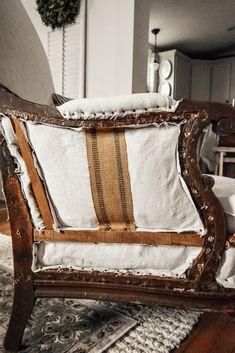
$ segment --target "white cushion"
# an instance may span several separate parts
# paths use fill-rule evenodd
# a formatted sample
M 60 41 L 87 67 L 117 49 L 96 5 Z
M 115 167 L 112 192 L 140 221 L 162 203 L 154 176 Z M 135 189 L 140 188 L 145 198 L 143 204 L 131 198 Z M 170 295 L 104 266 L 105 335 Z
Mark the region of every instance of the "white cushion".
M 157 93 L 143 93 L 139 94 L 136 94 L 120 96 L 107 97 L 95 98 L 77 99 L 71 100 L 57 107 L 60 112 L 65 118 L 69 118 L 76 119 L 81 117 L 85 119 L 102 117 L 103 118 L 108 118 L 127 114 L 128 113 L 137 114 L 141 113 L 145 111 L 161 111 L 161 110 L 174 112 L 179 104 L 179 101 L 177 101 L 168 96 Z
M 235 217 L 235 179 L 233 178 L 226 177 L 222 176 L 212 175 L 215 181 L 215 186 L 214 184 L 213 190 L 215 194 L 218 198 L 223 208 L 225 213 L 227 214 Z

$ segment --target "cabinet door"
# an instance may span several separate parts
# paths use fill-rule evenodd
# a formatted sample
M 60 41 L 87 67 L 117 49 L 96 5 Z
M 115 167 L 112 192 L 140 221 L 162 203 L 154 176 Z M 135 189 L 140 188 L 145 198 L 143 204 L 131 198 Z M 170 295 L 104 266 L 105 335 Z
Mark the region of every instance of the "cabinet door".
M 214 63 L 212 67 L 212 78 L 211 97 L 211 101 L 224 102 L 224 103 L 229 101 L 230 81 L 230 64 L 231 63 L 228 62 L 224 63 Z
M 211 64 L 209 63 L 192 63 L 192 68 L 191 89 L 191 99 L 200 100 L 204 100 L 209 101 L 210 99 L 210 88 L 211 68 Z
M 186 98 L 190 98 L 191 84 L 191 63 L 189 58 L 183 56 L 178 53 L 177 52 L 175 63 L 175 80 L 174 89 L 175 87 L 174 98 L 177 99 Z
M 230 103 L 233 103 L 233 98 L 235 101 L 235 61 L 234 59 L 231 63 L 231 68 L 230 85 Z

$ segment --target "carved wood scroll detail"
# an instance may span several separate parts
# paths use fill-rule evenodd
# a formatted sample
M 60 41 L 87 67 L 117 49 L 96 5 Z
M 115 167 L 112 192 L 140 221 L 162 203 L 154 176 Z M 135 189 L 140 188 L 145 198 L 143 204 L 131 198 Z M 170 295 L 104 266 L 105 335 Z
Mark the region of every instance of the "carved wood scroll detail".
M 191 121 L 187 121 L 182 130 L 179 146 L 179 154 L 183 177 L 187 184 L 191 194 L 203 221 L 207 233 L 205 242 L 201 252 L 187 272 L 187 278 L 194 281 L 195 285 L 202 289 L 205 288 L 209 289 L 216 286 L 215 277 L 218 266 L 223 252 L 225 248 L 226 238 L 226 229 L 224 212 L 220 204 L 211 189 L 214 183 L 213 179 L 207 176 L 203 176 L 197 163 L 196 146 L 198 139 L 202 130 L 209 122 L 205 113 L 199 113 L 197 118 L 196 115 Z

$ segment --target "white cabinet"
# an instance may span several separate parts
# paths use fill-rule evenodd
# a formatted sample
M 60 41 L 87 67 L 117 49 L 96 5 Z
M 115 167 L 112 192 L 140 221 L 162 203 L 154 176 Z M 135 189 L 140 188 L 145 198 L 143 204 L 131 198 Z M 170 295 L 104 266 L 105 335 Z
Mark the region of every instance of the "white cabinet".
M 191 86 L 191 99 L 205 100 L 209 101 L 227 103 L 232 103 L 232 99 L 235 98 L 235 58 L 230 58 L 211 60 L 191 60 L 192 67 Z
M 178 100 L 178 99 L 185 98 L 190 98 L 191 78 L 191 60 L 186 56 L 177 51 L 176 53 L 175 60 L 175 73 L 174 94 L 174 98 Z
M 170 75 L 166 78 L 159 76 L 158 92 L 161 93 L 161 88 L 164 82 L 170 85 L 170 96 L 176 99 L 186 98 L 190 98 L 191 73 L 191 63 L 189 58 L 177 50 L 172 50 L 163 52 L 159 53 L 160 61 L 160 65 L 166 60 L 170 62 L 172 66 Z
M 165 60 L 171 61 L 172 66 L 171 75 L 166 79 L 159 77 L 159 88 L 161 88 L 162 82 L 167 81 L 171 87 L 171 96 L 176 99 L 187 98 L 197 100 L 214 101 L 226 103 L 232 103 L 235 98 L 235 57 L 212 60 L 203 60 L 191 59 L 178 51 L 179 50 L 171 50 L 163 52 L 159 53 L 160 60 L 160 64 Z
M 231 63 L 230 70 L 230 91 L 229 100 L 231 104 L 235 98 L 235 58 L 234 58 Z
M 221 102 L 226 103 L 224 102 L 229 103 L 230 93 L 230 78 L 231 64 L 230 60 L 224 60 L 220 59 L 222 60 L 217 60 L 212 63 L 212 71 L 211 92 L 211 101 Z
M 192 66 L 191 77 L 191 99 L 200 100 L 204 100 L 209 101 L 210 99 L 210 91 L 211 69 L 211 62 L 209 61 L 210 62 L 203 60 L 192 60 L 191 62 Z

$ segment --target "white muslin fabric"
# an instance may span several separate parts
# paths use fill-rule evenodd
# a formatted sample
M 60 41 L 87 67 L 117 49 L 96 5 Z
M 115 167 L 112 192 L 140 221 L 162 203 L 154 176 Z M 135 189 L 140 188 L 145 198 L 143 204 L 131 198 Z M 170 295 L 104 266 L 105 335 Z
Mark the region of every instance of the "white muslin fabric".
M 85 132 L 80 130 L 75 130 L 48 126 L 40 124 L 35 124 L 28 122 L 26 123 L 28 136 L 35 153 L 40 171 L 44 179 L 56 217 L 54 223 L 60 228 L 64 228 L 68 227 L 76 229 L 85 229 L 87 228 L 98 229 L 98 223 L 92 199 L 86 149 Z
M 132 114 L 137 115 L 146 111 L 169 111 L 174 112 L 176 109 L 180 101 L 175 100 L 169 96 L 157 93 L 139 93 L 137 94 L 126 95 L 120 96 L 104 97 L 77 99 L 71 100 L 57 107 L 59 111 L 64 118 L 75 119 L 81 118 L 86 119 L 96 118 L 99 119 L 100 117 L 109 119 L 118 116 L 124 116 L 131 113 Z
M 217 135 L 213 132 L 212 128 L 212 124 L 210 124 L 205 130 L 203 136 L 202 135 L 202 140 L 199 152 L 200 157 L 207 167 L 210 173 L 212 173 L 215 171 L 216 161 L 216 155 L 214 151 L 217 144 Z
M 203 225 L 189 193 L 180 176 L 180 171 L 177 165 L 177 158 L 178 154 L 177 147 L 180 130 L 178 125 L 168 125 L 154 126 L 140 128 L 130 128 L 125 131 L 131 189 L 135 222 L 137 230 L 162 231 L 195 231 L 201 234 L 204 233 Z M 50 197 L 61 228 L 67 227 L 77 229 L 97 228 L 98 224 L 92 200 L 86 149 L 85 132 L 81 130 L 74 130 L 35 124 L 26 121 L 28 137 L 33 148 Z
M 228 288 L 235 288 L 235 248 L 229 248 L 224 252 L 221 263 L 218 269 L 216 279 L 223 287 Z
M 200 248 L 196 247 L 176 246 L 162 246 L 164 245 L 155 246 L 131 244 L 95 244 L 60 242 L 46 242 L 34 243 L 34 257 L 33 270 L 38 272 L 41 268 L 60 267 L 70 267 L 79 269 L 90 270 L 125 271 L 133 271 L 140 274 L 152 274 L 160 276 L 183 276 L 185 271 L 200 252 Z
M 227 214 L 235 217 L 235 180 L 234 178 L 224 177 L 225 176 L 210 175 L 214 178 L 215 182 L 213 189 L 213 191 L 219 200 L 223 208 L 225 213 Z
M 180 130 L 178 125 L 167 124 L 157 127 L 153 125 L 142 129 L 126 129 L 125 132 L 128 160 L 128 164 L 131 186 L 134 217 L 137 227 L 147 229 L 169 231 L 195 231 L 202 234 L 204 233 L 204 228 L 187 188 L 181 176 L 181 172 L 178 162 L 178 141 Z

